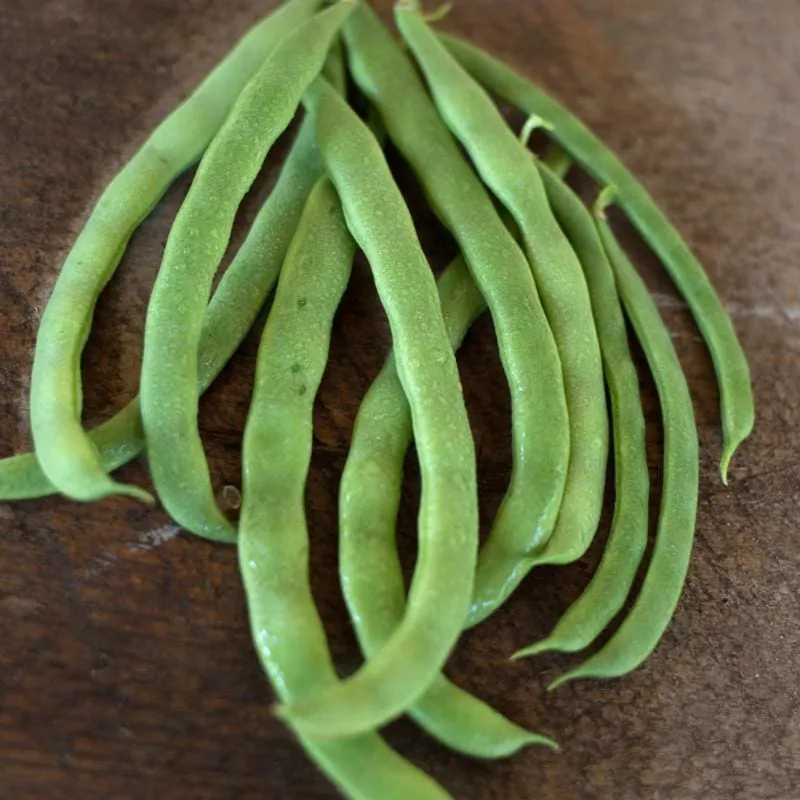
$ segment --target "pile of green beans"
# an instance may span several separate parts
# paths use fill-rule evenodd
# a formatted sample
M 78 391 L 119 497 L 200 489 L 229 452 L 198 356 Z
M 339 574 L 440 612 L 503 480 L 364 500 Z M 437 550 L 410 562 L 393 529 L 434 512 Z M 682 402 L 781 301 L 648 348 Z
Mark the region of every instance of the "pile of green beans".
M 31 379 L 30 420 L 35 452 L 0 458 L 0 502 L 60 495 L 76 502 L 118 495 L 153 503 L 151 491 L 114 481 L 112 471 L 145 452 L 157 500 L 185 531 L 217 542 L 236 544 L 255 650 L 280 704 L 275 709 L 310 757 L 347 798 L 446 798 L 449 793 L 388 746 L 377 730 L 404 713 L 448 748 L 477 759 L 504 758 L 531 744 L 557 747 L 547 736 L 521 727 L 442 675 L 463 630 L 489 619 L 537 566 L 570 564 L 582 559 L 598 533 L 610 458 L 614 474 L 614 514 L 600 561 L 588 585 L 546 638 L 507 655 L 515 659 L 547 651 L 580 652 L 610 632 L 605 644 L 554 682 L 623 676 L 640 666 L 655 649 L 676 610 L 690 563 L 699 493 L 698 436 L 687 382 L 667 329 L 645 285 L 614 234 L 606 210 L 615 203 L 640 232 L 685 298 L 713 357 L 721 399 L 721 477 L 726 484 L 732 455 L 753 429 L 754 409 L 747 363 L 728 315 L 698 260 L 640 183 L 583 123 L 531 82 L 470 43 L 437 33 L 415 0 L 397 2 L 394 34 L 363 0 L 288 0 L 254 27 L 181 105 L 162 122 L 102 194 L 62 268 L 40 323 Z M 314 401 L 328 362 L 336 315 L 358 250 L 366 257 L 393 340 L 383 368 L 363 398 L 340 482 L 338 578 L 365 662 L 352 676 L 340 680 L 310 588 L 305 496 L 313 454 Z M 191 186 L 172 225 L 146 313 L 140 395 L 93 431 L 83 428 L 80 359 L 100 293 L 124 256 L 128 240 L 182 171 L 197 163 Z M 484 544 L 479 548 L 477 458 L 455 356 L 473 322 L 489 310 L 511 402 L 512 461 L 508 488 Z M 235 522 L 217 505 L 198 427 L 198 400 L 230 360 L 264 307 L 268 306 L 243 442 L 241 512 Z M 388 152 L 406 161 L 460 252 L 437 279 L 420 242 L 406 199 L 392 175 Z M 230 243 L 234 217 L 274 144 L 296 116 L 302 119 L 280 174 L 215 291 L 212 282 Z M 410 586 L 405 587 L 395 538 L 406 454 L 414 444 L 423 485 L 418 518 L 418 555 Z M 638 368 L 648 370 L 657 389 L 663 433 L 660 505 L 648 559 L 650 482 Z M 589 207 L 565 180 L 574 165 L 599 184 Z M 527 134 L 539 125 L 552 144 L 540 158 L 527 147 Z M 529 116 L 518 136 L 492 96 Z M 636 339 L 646 362 L 637 368 L 629 342 Z

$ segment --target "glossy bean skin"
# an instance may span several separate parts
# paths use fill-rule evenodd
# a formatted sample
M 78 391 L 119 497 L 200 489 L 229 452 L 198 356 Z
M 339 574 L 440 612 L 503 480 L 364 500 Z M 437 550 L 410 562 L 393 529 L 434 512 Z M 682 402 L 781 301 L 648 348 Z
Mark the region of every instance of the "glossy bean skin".
M 527 259 L 494 207 L 492 199 L 462 155 L 460 147 L 439 116 L 411 60 L 367 6 L 362 4 L 346 23 L 343 30 L 351 72 L 356 83 L 378 111 L 391 139 L 411 166 L 438 216 L 457 239 L 471 274 L 490 309 L 511 397 L 513 466 L 509 488 L 485 544 L 480 551 L 470 618 L 487 615 L 508 596 L 502 588 L 507 582 L 507 575 L 523 556 L 543 546 L 553 531 L 564 489 L 569 457 L 569 424 L 558 351 L 538 295 Z
M 641 590 L 631 610 L 611 639 L 584 663 L 560 677 L 550 688 L 578 678 L 611 678 L 627 674 L 642 664 L 655 648 L 673 616 L 683 588 L 690 561 L 698 501 L 699 463 L 698 437 L 688 385 L 667 329 L 645 285 L 621 248 L 603 215 L 601 204 L 597 212 L 597 228 L 612 267 L 625 310 L 645 355 L 658 392 L 664 432 L 662 493 L 654 547 Z
M 304 91 L 321 70 L 342 22 L 355 6 L 352 0 L 342 0 L 299 26 L 281 41 L 237 98 L 236 103 L 201 160 L 191 186 L 172 227 L 151 296 L 146 319 L 141 376 L 140 405 L 151 474 L 161 502 L 176 522 L 191 532 L 210 538 L 229 540 L 235 529 L 215 503 L 208 467 L 198 429 L 197 361 L 200 333 L 213 278 L 226 249 L 238 207 L 260 169 L 268 150 L 294 117 Z
M 727 483 L 728 468 L 733 454 L 753 429 L 755 414 L 748 364 L 730 319 L 699 261 L 644 187 L 609 149 L 575 116 L 528 80 L 485 52 L 453 36 L 441 36 L 441 40 L 458 59 L 488 90 L 527 113 L 538 115 L 552 125 L 551 136 L 601 184 L 614 185 L 618 192 L 618 204 L 659 258 L 686 301 L 705 340 L 715 367 L 721 398 L 721 413 L 724 442 L 720 468 L 723 482 Z
M 600 351 L 586 281 L 576 254 L 553 216 L 540 177 L 527 149 L 516 137 L 484 90 L 455 60 L 420 16 L 416 2 L 404 2 L 395 6 L 396 23 L 424 75 L 442 117 L 470 155 L 479 174 L 511 214 L 519 228 L 561 359 L 571 437 L 569 465 L 563 497 L 552 537 L 537 553 L 518 553 L 517 566 L 502 589 L 508 595 L 533 565 L 570 563 L 583 556 L 597 530 L 603 502 L 608 445 L 608 425 Z M 471 615 L 469 624 L 475 624 L 486 616 L 480 613 Z
M 314 738 L 348 737 L 376 728 L 406 711 L 433 681 L 455 644 L 469 608 L 478 543 L 478 522 L 475 454 L 455 360 L 442 317 L 435 280 L 417 238 L 414 223 L 374 136 L 347 104 L 322 79 L 315 82 L 303 102 L 316 121 L 318 141 L 328 173 L 339 194 L 349 230 L 367 257 L 392 335 L 397 372 L 410 406 L 423 486 L 419 517 L 419 555 L 403 620 L 380 650 L 354 675 L 323 693 L 278 709 L 299 731 Z
M 405 456 L 413 437 L 410 411 L 391 355 L 359 407 L 350 449 L 340 485 L 340 533 L 339 566 L 344 597 L 363 653 L 369 659 L 400 625 L 405 609 L 405 586 L 395 538 L 395 527 L 400 500 Z M 507 757 L 528 744 L 554 745 L 550 740 L 518 726 L 440 675 L 408 711 L 412 718 L 438 740 L 453 750 L 478 758 Z M 453 350 L 457 350 L 472 323 L 485 309 L 485 302 L 460 255 L 445 269 L 437 283 L 444 320 Z
M 307 119 L 301 128 L 273 189 L 256 216 L 243 243 L 220 280 L 206 311 L 200 338 L 198 365 L 198 391 L 203 394 L 232 356 L 254 323 L 276 279 L 309 192 L 323 171 L 316 146 L 313 127 Z M 103 470 L 110 472 L 130 461 L 142 452 L 145 445 L 138 396 L 115 415 L 87 433 L 99 454 Z M 40 498 L 57 492 L 40 468 L 34 452 L 0 459 L 0 501 Z
M 270 51 L 291 29 L 314 14 L 320 0 L 292 0 L 251 29 L 230 53 L 177 109 L 168 115 L 104 191 L 64 263 L 43 314 L 37 338 L 31 381 L 30 402 L 31 429 L 39 466 L 49 482 L 63 494 L 80 501 L 94 500 L 113 494 L 125 494 L 144 501 L 153 500 L 148 493 L 138 487 L 117 483 L 109 477 L 95 445 L 81 425 L 82 403 L 80 359 L 88 335 L 97 298 L 121 259 L 132 234 L 178 176 L 199 158 L 223 122 L 237 96 Z
M 606 627 L 621 609 L 629 593 L 647 544 L 649 488 L 645 435 L 645 422 L 637 373 L 629 348 L 626 328 L 614 275 L 590 212 L 576 194 L 543 164 L 538 165 L 552 210 L 579 257 L 589 286 L 610 397 L 614 448 L 615 500 L 613 521 L 602 558 L 588 587 L 563 615 L 549 636 L 540 642 L 518 652 L 515 657 L 527 656 L 550 650 L 573 652 L 588 646 Z
M 337 678 L 309 582 L 308 535 L 305 514 L 305 487 L 312 450 L 313 404 L 326 364 L 334 315 L 349 280 L 355 246 L 347 230 L 338 198 L 328 179 L 323 177 L 312 191 L 283 266 L 270 314 L 259 347 L 255 385 L 243 442 L 243 491 L 240 521 L 239 554 L 255 648 L 277 694 L 283 702 L 298 699 L 335 684 Z M 382 797 L 404 800 L 409 797 L 446 798 L 447 794 L 430 779 L 390 749 L 375 732 L 355 738 L 320 743 L 301 737 L 303 748 L 347 797 L 365 800 Z

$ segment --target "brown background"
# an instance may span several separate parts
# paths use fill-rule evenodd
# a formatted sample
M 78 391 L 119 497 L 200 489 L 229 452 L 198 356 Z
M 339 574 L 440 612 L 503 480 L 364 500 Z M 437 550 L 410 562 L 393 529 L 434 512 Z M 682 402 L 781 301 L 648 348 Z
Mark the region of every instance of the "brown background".
M 469 35 L 554 91 L 597 130 L 641 177 L 702 258 L 730 311 L 751 361 L 758 406 L 757 430 L 734 463 L 730 491 L 715 478 L 719 449 L 717 396 L 707 355 L 686 313 L 653 262 L 630 235 L 626 238 L 656 292 L 691 382 L 703 449 L 697 545 L 687 588 L 674 623 L 646 666 L 624 681 L 569 686 L 548 697 L 542 687 L 572 660 L 554 656 L 509 665 L 506 655 L 546 633 L 585 583 L 597 553 L 570 568 L 538 571 L 492 621 L 465 637 L 449 669 L 453 677 L 519 721 L 556 736 L 565 749 L 557 756 L 536 749 L 496 765 L 477 764 L 447 752 L 404 721 L 391 726 L 389 740 L 463 798 L 794 798 L 800 796 L 800 719 L 798 681 L 800 570 L 799 494 L 800 260 L 800 11 L 796 1 L 659 0 L 460 0 L 444 27 Z M 234 551 L 174 534 L 164 514 L 119 499 L 85 507 L 54 499 L 0 506 L 0 795 L 18 800 L 77 798 L 303 798 L 336 796 L 269 711 L 271 694 L 252 654 Z M 144 136 L 269 5 L 251 0 L 3 0 L 0 4 L 0 353 L 0 456 L 27 448 L 26 387 L 38 316 L 65 252 L 97 194 Z M 359 661 L 334 574 L 336 487 L 357 403 L 384 356 L 385 329 L 363 264 L 339 316 L 330 367 L 318 403 L 317 445 L 309 485 L 315 585 L 337 660 L 345 673 Z M 135 237 L 128 257 L 102 299 L 84 362 L 88 422 L 107 417 L 135 391 L 145 302 L 171 218 L 187 185 L 184 181 Z M 508 476 L 508 403 L 489 325 L 484 319 L 467 340 L 460 360 L 479 451 L 484 524 L 492 517 Z M 251 336 L 202 405 L 202 426 L 217 486 L 239 482 L 239 440 L 247 409 L 257 336 Z M 415 200 L 429 252 L 441 262 L 450 246 Z M 413 537 L 414 465 L 400 531 L 408 555 Z M 650 385 L 646 389 L 654 471 L 658 449 L 657 405 Z M 125 480 L 147 481 L 141 463 L 122 470 Z

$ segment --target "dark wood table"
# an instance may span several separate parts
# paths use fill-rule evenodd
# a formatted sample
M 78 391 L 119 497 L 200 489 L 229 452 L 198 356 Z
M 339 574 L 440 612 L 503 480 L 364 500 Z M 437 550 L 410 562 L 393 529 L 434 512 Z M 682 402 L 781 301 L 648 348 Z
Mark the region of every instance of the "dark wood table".
M 800 223 L 800 15 L 796 1 L 658 0 L 461 0 L 443 27 L 472 37 L 548 87 L 593 126 L 640 176 L 700 256 L 730 311 L 751 362 L 758 407 L 757 430 L 734 462 L 729 490 L 718 482 L 718 398 L 708 357 L 685 309 L 651 257 L 629 232 L 619 227 L 658 298 L 691 383 L 702 444 L 701 495 L 695 555 L 685 594 L 665 640 L 643 668 L 617 683 L 585 682 L 548 695 L 543 686 L 574 659 L 551 656 L 510 664 L 508 654 L 545 634 L 586 583 L 600 548 L 572 567 L 537 571 L 493 620 L 465 636 L 448 670 L 454 678 L 520 722 L 554 735 L 564 748 L 558 756 L 537 748 L 498 764 L 474 763 L 443 750 L 405 720 L 390 726 L 388 739 L 461 798 L 781 799 L 800 797 L 800 555 L 800 467 Z M 336 794 L 270 712 L 272 695 L 252 652 L 234 550 L 181 536 L 162 512 L 117 499 L 87 506 L 50 499 L 0 506 L 0 796 L 15 800 L 322 798 Z M 101 188 L 156 123 L 270 4 L 246 0 L 59 0 L 2 0 L 0 35 L 0 431 L 0 456 L 28 448 L 28 378 L 38 318 L 63 256 Z M 365 267 L 360 263 L 338 319 L 331 363 L 317 405 L 316 447 L 308 488 L 314 584 L 337 662 L 346 674 L 360 662 L 336 581 L 336 491 L 358 401 L 382 362 L 388 337 Z M 108 417 L 136 391 L 145 305 L 171 219 L 188 184 L 183 180 L 136 235 L 125 261 L 102 298 L 84 361 L 87 423 Z M 461 357 L 466 394 L 478 444 L 484 528 L 498 505 L 509 473 L 509 408 L 490 325 L 483 319 L 468 338 Z M 239 484 L 240 436 L 247 411 L 258 334 L 253 333 L 202 403 L 202 427 L 216 485 Z M 399 535 L 406 557 L 413 557 L 416 468 L 411 464 Z M 441 263 L 451 248 L 417 197 L 414 204 L 427 247 Z M 652 385 L 645 388 L 655 478 L 658 474 L 658 409 Z M 274 163 L 242 214 L 248 220 L 275 174 Z M 142 462 L 123 469 L 124 479 L 147 482 Z

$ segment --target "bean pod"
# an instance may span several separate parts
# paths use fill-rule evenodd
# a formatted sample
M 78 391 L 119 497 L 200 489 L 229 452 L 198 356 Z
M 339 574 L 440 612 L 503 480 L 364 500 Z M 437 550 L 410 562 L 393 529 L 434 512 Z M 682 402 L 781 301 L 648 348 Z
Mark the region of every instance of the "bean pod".
M 590 212 L 576 194 L 543 164 L 538 166 L 554 214 L 578 254 L 589 286 L 610 397 L 614 448 L 615 499 L 614 514 L 608 539 L 599 566 L 585 591 L 569 608 L 546 639 L 518 652 L 515 657 L 531 655 L 549 650 L 573 652 L 589 645 L 606 627 L 621 609 L 629 593 L 647 544 L 649 485 L 645 437 L 645 423 L 637 375 L 628 344 L 627 332 L 614 275 Z
M 605 218 L 604 209 L 611 196 L 607 191 L 599 198 L 596 208 L 597 228 L 613 270 L 623 305 L 645 355 L 658 392 L 664 431 L 663 481 L 658 523 L 653 551 L 641 590 L 631 610 L 610 640 L 584 663 L 557 679 L 551 689 L 569 680 L 591 677 L 609 678 L 624 675 L 639 666 L 654 650 L 672 618 L 683 588 L 691 555 L 698 501 L 699 464 L 698 437 L 688 385 L 669 334 L 645 285 L 621 248 Z
M 311 456 L 313 403 L 326 364 L 334 315 L 349 279 L 355 247 L 345 225 L 337 195 L 327 178 L 321 179 L 312 192 L 284 263 L 269 318 L 260 344 L 254 390 L 243 442 L 244 481 L 240 522 L 239 558 L 247 596 L 249 614 L 256 650 L 279 698 L 288 702 L 335 685 L 337 678 L 308 579 L 308 538 L 304 506 L 306 480 Z M 363 800 L 379 797 L 400 800 L 411 797 L 441 800 L 449 796 L 432 780 L 396 754 L 376 733 L 369 733 L 353 739 L 319 742 L 300 737 L 305 750 L 348 797 Z
M 81 424 L 82 402 L 80 359 L 87 338 L 98 296 L 120 262 L 132 234 L 180 174 L 199 158 L 228 115 L 238 94 L 265 58 L 288 33 L 315 12 L 320 0 L 291 0 L 252 29 L 191 95 L 157 127 L 141 148 L 104 191 L 62 267 L 41 320 L 37 339 L 31 382 L 30 419 L 37 460 L 43 474 L 56 490 L 76 500 L 89 501 L 117 493 L 148 501 L 153 499 L 143 489 L 113 481 L 108 475 L 95 442 L 87 436 Z M 126 421 L 126 436 L 130 434 L 133 414 Z M 4 492 L 4 484 L 0 484 L 0 494 L 11 495 L 14 490 Z M 16 480 L 16 463 L 9 469 Z
M 686 301 L 705 340 L 713 361 L 719 385 L 723 434 L 723 450 L 720 466 L 722 480 L 726 483 L 731 458 L 739 446 L 751 433 L 754 423 L 754 405 L 748 364 L 730 319 L 699 261 L 644 187 L 611 151 L 575 116 L 531 82 L 482 50 L 453 36 L 441 36 L 441 40 L 465 68 L 490 91 L 529 114 L 535 114 L 549 122 L 553 138 L 602 185 L 614 185 L 618 193 L 618 204 L 659 258 Z
M 161 501 L 175 521 L 192 532 L 213 539 L 229 540 L 235 531 L 214 500 L 209 471 L 198 429 L 197 361 L 200 335 L 214 275 L 224 254 L 239 204 L 254 180 L 270 147 L 290 122 L 308 85 L 321 71 L 329 49 L 344 19 L 354 8 L 353 0 L 342 0 L 310 19 L 282 40 L 238 97 L 235 105 L 203 157 L 189 191 L 172 226 L 148 308 L 145 330 L 141 385 L 141 411 L 151 473 Z
M 602 506 L 608 448 L 608 425 L 600 354 L 586 281 L 574 251 L 552 214 L 540 177 L 524 145 L 518 140 L 483 89 L 474 81 L 440 42 L 419 13 L 416 2 L 400 2 L 394 9 L 399 29 L 424 74 L 443 119 L 468 151 L 479 174 L 510 212 L 519 228 L 541 297 L 561 358 L 570 428 L 570 458 L 563 497 L 554 534 L 538 553 L 521 553 L 517 563 L 525 567 L 514 572 L 513 583 L 518 583 L 532 565 L 569 563 L 583 556 L 597 529 Z M 503 589 L 508 592 L 514 587 L 508 584 Z
M 339 194 L 350 231 L 368 259 L 391 330 L 398 375 L 410 406 L 424 489 L 419 517 L 420 553 L 402 622 L 381 649 L 353 676 L 320 695 L 282 707 L 278 711 L 303 733 L 316 738 L 351 736 L 378 727 L 407 710 L 434 679 L 455 644 L 469 608 L 477 550 L 477 497 L 474 448 L 455 361 L 444 324 L 433 275 L 420 246 L 412 219 L 374 135 L 349 107 L 324 81 L 315 81 L 304 102 L 316 121 L 318 140 L 329 174 Z

